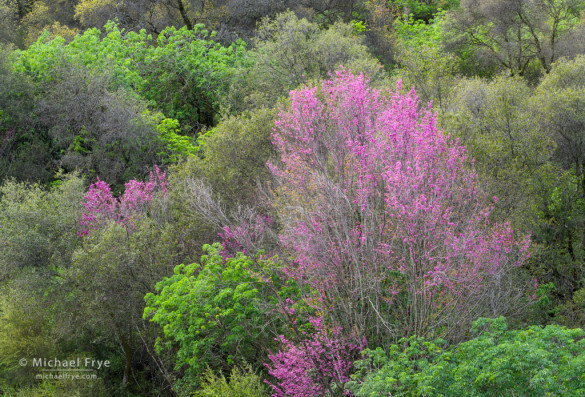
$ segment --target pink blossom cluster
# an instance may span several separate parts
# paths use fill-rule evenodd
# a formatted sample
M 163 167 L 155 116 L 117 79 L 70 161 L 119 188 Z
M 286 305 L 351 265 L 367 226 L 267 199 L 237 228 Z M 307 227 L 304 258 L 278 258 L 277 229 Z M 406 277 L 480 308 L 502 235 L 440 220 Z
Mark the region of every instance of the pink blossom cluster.
M 316 332 L 309 334 L 303 331 L 301 339 L 297 345 L 281 335 L 275 340 L 281 342 L 283 349 L 276 353 L 269 353 L 270 364 L 266 364 L 269 374 L 279 380 L 274 384 L 267 382 L 272 388 L 274 392 L 273 396 L 278 397 L 292 396 L 297 397 L 308 397 L 328 395 L 333 390 L 343 390 L 343 384 L 349 381 L 349 376 L 352 365 L 352 356 L 365 347 L 350 343 L 341 336 L 341 329 L 337 327 L 329 330 L 325 327 L 321 317 L 308 319 Z M 344 391 L 343 395 L 349 395 L 350 391 Z
M 124 224 L 131 228 L 131 221 L 133 217 L 146 211 L 156 192 L 159 191 L 166 193 L 167 189 L 166 172 L 162 171 L 155 165 L 155 173 L 151 172 L 148 182 L 140 182 L 136 180 L 131 180 L 125 184 L 125 190 L 122 196 L 118 198 L 114 197 L 109 184 L 99 179 L 95 183 L 91 185 L 85 196 L 85 200 L 84 205 L 85 209 L 80 220 L 80 224 L 82 228 L 79 234 L 83 236 L 89 235 L 91 231 L 97 229 L 106 222 L 113 221 Z

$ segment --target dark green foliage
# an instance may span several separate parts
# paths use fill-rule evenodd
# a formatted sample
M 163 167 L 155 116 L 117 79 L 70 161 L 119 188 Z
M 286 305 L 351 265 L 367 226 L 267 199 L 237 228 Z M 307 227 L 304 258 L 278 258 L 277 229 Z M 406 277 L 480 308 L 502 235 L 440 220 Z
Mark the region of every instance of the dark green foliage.
M 585 58 L 580 56 L 571 61 L 561 60 L 554 65 L 552 70 L 542 81 L 535 92 L 534 105 L 541 134 L 554 141 L 556 145 L 554 160 L 563 170 L 563 178 L 549 190 L 546 199 L 546 207 L 542 208 L 541 217 L 545 226 L 543 230 L 550 245 L 540 253 L 545 263 L 549 263 L 544 270 L 548 271 L 547 279 L 555 282 L 556 288 L 555 292 L 566 305 L 561 310 L 562 320 L 564 324 L 583 326 L 583 317 L 575 313 L 574 300 L 572 295 L 585 286 L 585 276 L 582 265 L 585 246 L 585 147 L 583 143 L 585 128 L 585 121 L 582 110 L 585 103 L 583 72 L 585 71 Z
M 32 121 L 30 116 L 34 105 L 33 92 L 33 87 L 29 79 L 15 72 L 12 68 L 15 54 L 9 47 L 0 47 L 0 181 L 12 176 L 22 180 L 35 181 L 49 178 L 52 173 L 46 169 L 51 160 L 49 155 L 46 141 L 38 140 L 31 128 Z
M 11 53 L 11 60 L 21 72 L 12 70 L 11 65 L 5 65 L 0 78 L 7 82 L 0 90 L 0 128 L 2 137 L 0 145 L 0 181 L 10 176 L 20 180 L 49 182 L 60 167 L 68 171 L 78 170 L 93 177 L 96 173 L 109 182 L 120 185 L 134 175 L 145 176 L 154 164 L 162 162 L 169 155 L 159 153 L 163 147 L 156 126 L 144 116 L 146 104 L 129 91 L 121 89 L 112 90 L 114 75 L 106 71 L 92 71 L 79 64 L 59 58 L 55 53 L 53 62 L 48 54 L 28 54 L 23 58 Z M 38 69 L 33 73 L 29 65 L 37 65 Z M 46 67 L 40 67 L 38 62 L 46 62 Z M 25 59 L 29 70 L 21 64 Z
M 48 181 L 60 166 L 68 170 L 78 169 L 91 177 L 97 176 L 121 189 L 121 184 L 135 176 L 143 178 L 155 163 L 163 164 L 194 152 L 191 141 L 178 134 L 191 133 L 215 122 L 219 96 L 228 84 L 229 66 L 235 63 L 243 47 L 241 43 L 227 48 L 213 42 L 199 25 L 194 31 L 167 29 L 155 40 L 143 33 L 126 33 L 109 23 L 105 37 L 96 29 L 87 31 L 67 45 L 61 38 L 46 42 L 47 34 L 26 51 L 2 56 L 0 75 L 5 84 L 0 89 L 0 129 L 3 138 L 0 147 L 0 177 L 13 176 L 19 179 Z M 156 112 L 149 114 L 147 104 L 179 120 L 180 125 Z
M 106 346 L 118 345 L 122 347 L 123 356 L 120 371 L 120 382 L 123 386 L 132 381 L 131 374 L 136 366 L 155 360 L 144 351 L 143 343 L 152 343 L 149 328 L 142 322 L 142 313 L 144 309 L 144 296 L 154 290 L 154 284 L 168 274 L 176 263 L 179 252 L 164 227 L 159 227 L 149 218 L 132 219 L 131 225 L 122 225 L 113 222 L 103 229 L 92 231 L 88 237 L 84 237 L 84 245 L 74 253 L 72 266 L 63 275 L 75 296 L 75 302 L 79 311 L 76 320 L 81 327 L 88 328 L 101 338 Z
M 382 64 L 389 68 L 394 62 L 394 31 L 393 27 L 394 21 L 394 15 L 389 7 L 387 0 L 370 0 L 363 3 L 364 10 L 362 15 L 353 16 L 357 19 L 352 20 L 353 24 L 359 23 L 360 29 L 365 27 L 365 33 L 367 40 L 367 44 L 374 55 L 376 55 Z
M 203 29 L 203 25 L 195 25 L 193 30 L 168 28 L 164 30 L 158 37 L 156 45 L 149 48 L 145 60 L 144 70 L 139 72 L 146 82 L 143 90 L 139 91 L 146 99 L 154 101 L 159 109 L 168 116 L 178 119 L 184 126 L 184 130 L 191 133 L 198 131 L 204 126 L 210 126 L 216 123 L 214 117 L 218 110 L 218 97 L 223 94 L 228 86 L 229 76 L 229 69 L 237 64 L 239 58 L 243 55 L 244 43 L 240 41 L 228 47 L 224 47 L 214 42 L 208 32 Z
M 106 26 L 106 35 L 102 37 L 99 29 L 88 30 L 68 44 L 60 38 L 49 41 L 46 34 L 26 51 L 10 54 L 10 62 L 3 52 L 0 74 L 6 83 L 0 93 L 0 125 L 3 141 L 0 147 L 0 172 L 17 178 L 47 181 L 59 166 L 69 170 L 79 169 L 92 177 L 98 176 L 117 187 L 134 176 L 144 177 L 155 163 L 162 164 L 195 153 L 193 142 L 179 134 L 192 133 L 215 123 L 219 97 L 228 85 L 229 69 L 236 64 L 244 45 L 239 42 L 227 48 L 212 41 L 209 34 L 198 25 L 192 30 L 168 28 L 154 40 L 145 33 L 127 33 L 111 23 Z M 164 111 L 169 118 L 157 112 L 148 112 L 148 106 Z
M 459 0 L 390 0 L 389 3 L 390 7 L 397 13 L 407 16 L 411 16 L 413 19 L 422 21 L 425 23 L 429 23 L 439 11 L 449 9 L 459 5 Z
M 146 110 L 146 104 L 130 92 L 120 89 L 109 92 L 108 87 L 112 85 L 112 76 L 93 72 L 83 67 L 65 63 L 52 70 L 52 82 L 44 84 L 43 91 L 39 93 L 35 108 L 35 129 L 38 134 L 46 137 L 54 164 L 69 170 L 79 169 L 93 178 L 97 175 L 103 180 L 119 186 L 136 175 L 144 179 L 154 164 L 162 162 L 160 154 L 162 147 L 156 128 L 143 115 Z
M 42 37 L 26 51 L 21 54 L 16 68 L 36 79 L 43 81 L 52 80 L 55 67 L 63 58 L 75 64 L 82 64 L 91 70 L 110 71 L 114 79 L 110 84 L 114 89 L 121 88 L 134 91 L 167 115 L 178 119 L 187 130 L 196 129 L 202 125 L 213 125 L 219 97 L 227 85 L 230 68 L 236 65 L 243 52 L 243 43 L 239 41 L 228 47 L 224 47 L 214 42 L 211 34 L 200 25 L 193 26 L 193 30 L 169 28 L 163 30 L 155 40 L 144 31 L 137 33 L 124 31 L 115 24 L 110 22 L 104 28 L 104 37 L 99 29 L 90 29 L 78 36 L 69 45 L 59 38 L 46 42 L 46 36 Z
M 583 142 L 585 120 L 581 111 L 585 100 L 585 95 L 582 91 L 585 87 L 585 79 L 583 75 L 585 71 L 585 57 L 580 56 L 570 62 L 564 59 L 556 63 L 552 71 L 543 79 L 536 92 L 535 102 L 539 104 L 538 110 L 543 131 L 547 133 L 557 144 L 557 158 L 565 168 L 573 167 L 580 180 L 585 180 L 583 165 L 583 159 L 585 159 L 585 148 Z

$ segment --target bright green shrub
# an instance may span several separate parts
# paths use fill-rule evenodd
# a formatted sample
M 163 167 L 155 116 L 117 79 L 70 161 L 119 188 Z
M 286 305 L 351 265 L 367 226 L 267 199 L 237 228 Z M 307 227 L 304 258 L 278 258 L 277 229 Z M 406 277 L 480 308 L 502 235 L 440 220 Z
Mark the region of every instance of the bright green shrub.
M 576 396 L 585 394 L 585 332 L 581 329 L 567 329 L 553 324 L 543 328 L 534 326 L 519 331 L 508 331 L 506 320 L 501 317 L 497 319 L 480 319 L 475 322 L 471 331 L 479 336 L 469 341 L 449 348 L 444 348 L 441 341 L 430 342 L 414 337 L 392 346 L 388 354 L 379 349 L 367 352 L 368 358 L 355 363 L 359 370 L 350 386 L 356 396 L 377 396 L 389 394 L 397 396 L 413 396 L 417 395 L 436 396 L 550 395 L 561 396 Z
M 181 160 L 197 154 L 199 150 L 198 144 L 194 138 L 180 134 L 180 124 L 178 120 L 171 118 L 164 117 L 163 113 L 156 113 L 152 114 L 147 110 L 143 115 L 143 116 L 150 119 L 152 123 L 154 123 L 159 138 L 166 147 L 166 151 L 162 153 L 168 162 L 173 163 L 179 162 Z
M 270 288 L 273 284 L 261 275 L 270 272 L 271 262 L 255 259 L 239 254 L 234 258 L 222 258 L 220 244 L 203 246 L 207 254 L 201 257 L 201 264 L 180 265 L 175 268 L 175 274 L 158 283 L 156 287 L 157 294 L 146 294 L 146 308 L 143 316 L 162 327 L 163 333 L 156 342 L 156 347 L 159 352 L 166 348 L 176 348 L 177 354 L 175 370 L 187 365 L 185 375 L 177 385 L 177 389 L 186 392 L 199 383 L 207 365 L 214 371 L 228 370 L 233 366 L 246 362 L 259 365 L 265 361 L 268 347 L 274 338 L 270 332 L 275 326 L 276 297 L 271 297 Z
M 81 65 L 96 71 L 109 71 L 114 76 L 112 89 L 124 88 L 135 92 L 170 117 L 178 119 L 187 129 L 199 128 L 200 124 L 210 125 L 217 110 L 218 97 L 227 87 L 230 70 L 243 55 L 244 43 L 239 41 L 227 48 L 212 41 L 213 34 L 203 29 L 203 25 L 196 25 L 193 30 L 170 27 L 163 30 L 155 40 L 143 30 L 139 32 L 126 32 L 110 21 L 105 27 L 104 37 L 99 29 L 89 29 L 67 44 L 60 36 L 48 42 L 46 33 L 25 51 L 20 52 L 15 65 L 16 70 L 30 76 L 37 82 L 51 82 L 54 78 L 54 71 L 64 62 Z

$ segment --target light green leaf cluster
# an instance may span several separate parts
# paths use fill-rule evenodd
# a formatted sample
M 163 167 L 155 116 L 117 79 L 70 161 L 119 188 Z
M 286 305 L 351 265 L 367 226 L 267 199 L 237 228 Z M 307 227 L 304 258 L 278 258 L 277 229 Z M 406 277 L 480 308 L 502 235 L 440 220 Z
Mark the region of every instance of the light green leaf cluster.
M 441 45 L 443 32 L 443 19 L 445 15 L 445 12 L 439 12 L 435 14 L 431 23 L 425 23 L 424 21 L 415 19 L 413 14 L 408 14 L 407 18 L 395 20 L 394 24 L 396 37 L 404 43 L 408 47 L 418 48 L 427 47 L 437 47 Z
M 30 76 L 38 83 L 46 83 L 51 81 L 58 66 L 65 64 L 81 65 L 97 73 L 107 73 L 114 77 L 112 90 L 122 89 L 133 92 L 170 117 L 175 118 L 191 127 L 198 123 L 212 123 L 214 114 L 217 110 L 219 97 L 227 88 L 231 70 L 243 57 L 245 44 L 240 40 L 226 48 L 212 40 L 212 35 L 199 24 L 192 29 L 168 27 L 161 32 L 156 40 L 144 30 L 138 32 L 126 31 L 111 21 L 104 27 L 104 33 L 94 27 L 77 36 L 68 45 L 61 36 L 49 41 L 49 34 L 45 33 L 25 51 L 19 51 L 13 67 L 18 71 Z
M 585 394 L 585 332 L 581 329 L 569 329 L 555 325 L 544 327 L 533 326 L 521 331 L 508 331 L 506 320 L 502 317 L 496 319 L 479 319 L 473 324 L 472 332 L 479 334 L 476 338 L 448 349 L 441 348 L 442 341 L 429 342 L 416 336 L 392 346 L 387 354 L 379 349 L 365 353 L 368 358 L 357 363 L 358 372 L 353 378 L 357 380 L 365 374 L 362 383 L 354 381 L 349 386 L 357 396 L 372 396 L 390 394 L 398 396 L 482 396 L 505 395 L 536 395 L 575 396 Z
M 102 32 L 96 28 L 88 29 L 82 34 L 76 36 L 68 45 L 63 38 L 57 37 L 52 40 L 48 40 L 49 35 L 47 31 L 33 44 L 27 50 L 18 52 L 18 57 L 14 65 L 15 69 L 32 77 L 37 82 L 50 82 L 53 75 L 53 71 L 59 64 L 67 61 L 73 64 L 82 65 L 94 71 L 107 70 L 112 72 L 119 87 L 132 88 L 140 91 L 146 82 L 139 76 L 138 66 L 146 59 L 146 52 L 153 39 L 144 32 L 125 32 L 119 29 L 115 23 L 111 22 L 105 26 L 105 35 L 102 40 Z
M 180 124 L 178 120 L 171 118 L 165 117 L 162 113 L 158 112 L 153 114 L 149 111 L 145 111 L 142 116 L 150 121 L 150 123 L 154 124 L 159 138 L 166 146 L 166 153 L 162 153 L 163 155 L 167 155 L 170 162 L 175 163 L 184 158 L 195 155 L 199 152 L 199 148 L 195 140 L 191 137 L 180 135 Z
M 224 260 L 221 255 L 222 246 L 217 244 L 203 246 L 207 254 L 201 257 L 201 264 L 180 265 L 175 267 L 173 276 L 166 278 L 156 285 L 157 294 L 150 293 L 145 297 L 146 303 L 144 317 L 162 327 L 164 336 L 157 339 L 156 346 L 159 352 L 166 348 L 177 347 L 176 367 L 179 368 L 187 364 L 189 368 L 182 382 L 196 384 L 207 366 L 217 370 L 239 363 L 258 354 L 258 347 L 263 339 L 270 339 L 264 332 L 263 322 L 266 314 L 260 308 L 262 282 L 253 272 L 254 261 L 242 254 Z

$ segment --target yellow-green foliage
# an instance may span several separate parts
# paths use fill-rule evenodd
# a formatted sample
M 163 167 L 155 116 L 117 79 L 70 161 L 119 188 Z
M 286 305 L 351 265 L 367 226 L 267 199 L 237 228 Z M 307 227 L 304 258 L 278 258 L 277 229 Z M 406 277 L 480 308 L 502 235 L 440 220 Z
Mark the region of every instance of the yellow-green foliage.
M 251 366 L 247 364 L 244 368 L 234 367 L 228 379 L 221 373 L 218 375 L 208 368 L 204 374 L 204 380 L 200 389 L 194 393 L 194 397 L 259 397 L 268 396 L 268 391 L 266 385 L 258 374 L 254 372 Z
M 77 234 L 79 218 L 81 214 L 84 191 L 84 180 L 75 175 L 69 175 L 58 181 L 52 189 L 46 189 L 38 185 L 32 185 L 10 181 L 5 182 L 0 188 L 0 238 L 5 243 L 0 246 L 0 279 L 8 276 L 23 268 L 30 267 L 39 268 L 65 266 L 69 263 L 72 252 L 79 241 Z
M 51 339 L 49 321 L 46 316 L 47 312 L 41 294 L 31 294 L 29 289 L 19 284 L 36 284 L 39 280 L 34 273 L 28 273 L 25 277 L 8 284 L 4 283 L 0 291 L 0 368 L 2 368 L 1 377 L 8 378 L 9 383 L 20 384 L 18 383 L 31 384 L 34 380 L 34 374 L 31 366 L 21 367 L 18 362 L 23 358 L 29 360 L 35 357 L 48 357 L 55 352 L 55 347 Z
M 265 163 L 275 154 L 271 141 L 271 135 L 274 125 L 274 110 L 262 109 L 245 113 L 235 117 L 226 118 L 205 137 L 200 140 L 203 156 L 200 165 L 206 179 L 211 182 L 212 186 L 227 199 L 232 200 L 250 199 L 256 189 L 258 181 L 265 181 L 268 177 L 268 170 Z
M 540 130 L 535 115 L 535 103 L 531 100 L 532 90 L 522 78 L 512 78 L 501 76 L 492 81 L 475 78 L 460 80 L 454 89 L 448 108 L 441 119 L 441 123 L 444 130 L 456 136 L 465 145 L 481 176 L 488 183 L 491 194 L 497 197 L 498 203 L 495 209 L 497 215 L 504 219 L 512 220 L 516 226 L 533 231 L 536 214 L 533 209 L 540 204 L 539 191 L 550 188 L 544 186 L 544 182 L 558 176 L 558 170 L 551 162 L 555 147 L 554 141 Z
M 180 135 L 180 124 L 178 120 L 166 117 L 161 113 L 152 114 L 148 111 L 143 113 L 143 117 L 147 118 L 150 122 L 154 124 L 160 140 L 164 143 L 167 149 L 166 153 L 163 153 L 163 156 L 173 163 L 197 154 L 199 150 L 198 146 L 193 138 L 184 135 Z
M 81 380 L 61 380 L 45 381 L 39 385 L 19 389 L 12 392 L 8 391 L 4 394 L 8 397 L 85 397 L 89 396 L 94 397 L 107 397 L 111 396 L 104 386 L 103 381 L 99 379 Z
M 109 16 L 114 14 L 119 9 L 123 2 L 116 0 L 81 0 L 75 7 L 75 18 L 84 26 L 102 26 Z
M 204 179 L 209 183 L 214 192 L 220 196 L 227 205 L 235 205 L 243 203 L 254 204 L 257 185 L 268 179 L 269 175 L 266 163 L 275 154 L 270 138 L 274 124 L 274 110 L 260 109 L 224 119 L 214 128 L 198 140 L 199 155 L 190 157 L 185 161 L 173 167 L 170 180 L 171 192 L 178 202 L 184 202 L 189 193 L 186 186 L 192 179 Z

